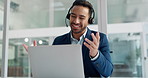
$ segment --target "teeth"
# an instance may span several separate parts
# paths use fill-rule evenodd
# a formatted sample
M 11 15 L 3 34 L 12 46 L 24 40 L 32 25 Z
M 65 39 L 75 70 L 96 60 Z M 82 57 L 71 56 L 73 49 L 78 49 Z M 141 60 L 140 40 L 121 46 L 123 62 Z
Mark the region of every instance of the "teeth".
M 73 26 L 76 27 L 80 27 L 78 26 Z

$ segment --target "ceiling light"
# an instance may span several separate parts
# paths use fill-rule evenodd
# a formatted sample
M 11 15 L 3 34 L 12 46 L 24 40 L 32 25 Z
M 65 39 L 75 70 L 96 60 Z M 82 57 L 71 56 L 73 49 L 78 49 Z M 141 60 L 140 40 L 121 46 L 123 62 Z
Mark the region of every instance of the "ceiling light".
M 39 44 L 43 44 L 43 41 L 41 40 L 39 40 Z

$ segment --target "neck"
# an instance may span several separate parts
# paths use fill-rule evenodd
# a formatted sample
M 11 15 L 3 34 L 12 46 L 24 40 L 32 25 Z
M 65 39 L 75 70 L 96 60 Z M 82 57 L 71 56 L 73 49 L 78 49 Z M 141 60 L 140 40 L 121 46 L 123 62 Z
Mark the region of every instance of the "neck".
M 75 39 L 80 40 L 80 37 L 84 34 L 86 30 L 85 28 L 85 31 L 84 31 L 80 33 L 73 33 L 72 31 L 72 35 Z
M 78 40 L 80 40 L 80 37 L 84 34 L 78 34 L 72 33 L 73 37 Z

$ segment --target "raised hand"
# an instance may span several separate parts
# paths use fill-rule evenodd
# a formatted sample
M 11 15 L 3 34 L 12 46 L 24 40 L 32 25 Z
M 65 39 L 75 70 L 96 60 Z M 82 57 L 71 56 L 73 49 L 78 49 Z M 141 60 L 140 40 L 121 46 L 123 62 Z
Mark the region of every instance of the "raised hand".
M 25 49 L 28 53 L 28 46 L 26 44 L 22 44 L 22 45 Z M 37 41 L 35 39 L 33 42 L 34 47 L 35 46 L 37 46 Z
M 89 40 L 89 39 L 85 38 L 85 40 L 86 42 L 84 42 L 84 44 L 86 47 L 89 48 L 90 51 L 90 53 L 89 53 L 91 57 L 95 57 L 97 55 L 98 52 L 98 48 L 100 43 L 100 36 L 99 36 L 99 33 L 96 33 L 96 35 L 95 35 L 93 33 L 91 34 L 93 41 Z M 87 42 L 87 43 L 86 43 Z

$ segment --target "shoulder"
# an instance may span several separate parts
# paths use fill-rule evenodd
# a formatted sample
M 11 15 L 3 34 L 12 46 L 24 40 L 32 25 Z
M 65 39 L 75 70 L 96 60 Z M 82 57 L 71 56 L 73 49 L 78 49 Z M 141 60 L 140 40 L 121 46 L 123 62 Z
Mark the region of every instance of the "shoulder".
M 58 40 L 64 39 L 68 37 L 69 33 L 65 33 L 67 34 L 61 35 L 56 37 L 55 39 Z
M 66 33 L 66 34 L 58 36 L 54 39 L 53 44 L 54 45 L 60 44 L 64 44 L 65 42 L 69 40 L 70 36 L 70 33 Z

